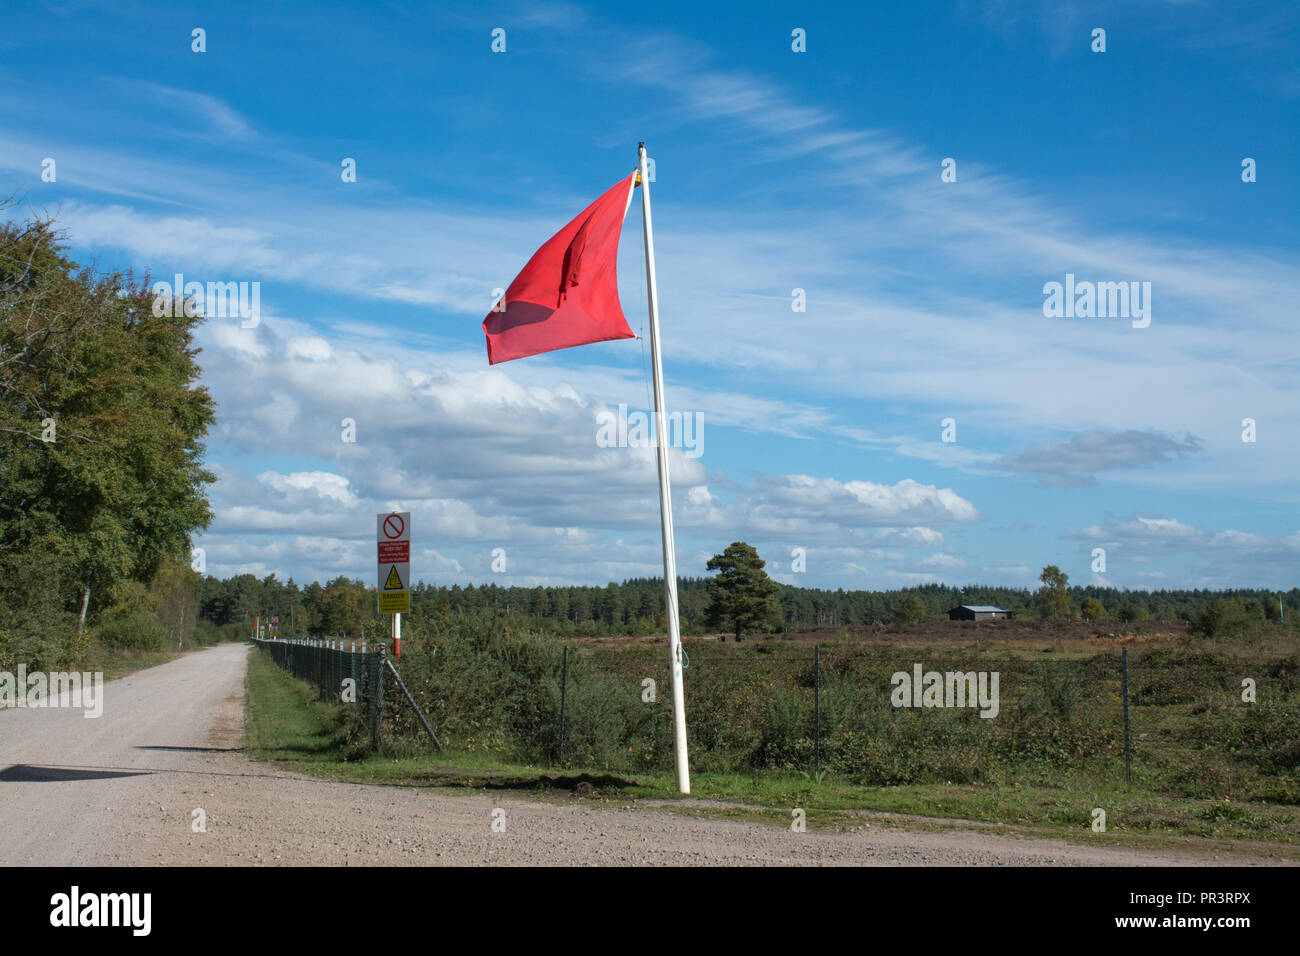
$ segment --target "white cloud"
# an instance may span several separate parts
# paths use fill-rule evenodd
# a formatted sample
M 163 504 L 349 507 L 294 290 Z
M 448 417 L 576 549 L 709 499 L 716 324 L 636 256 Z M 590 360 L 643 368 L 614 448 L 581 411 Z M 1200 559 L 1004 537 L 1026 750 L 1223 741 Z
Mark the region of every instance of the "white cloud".
M 270 319 L 251 331 L 207 326 L 206 379 L 223 409 L 214 524 L 205 538 L 212 567 L 261 565 L 277 553 L 288 567 L 367 572 L 374 514 L 389 509 L 411 510 L 417 541 L 436 540 L 439 558 L 426 572 L 488 574 L 492 547 L 506 547 L 517 574 L 549 564 L 573 579 L 599 580 L 620 564 L 636 575 L 657 573 L 658 504 L 653 448 L 603 448 L 596 443 L 598 402 L 564 381 L 549 387 L 517 381 L 506 367 L 468 372 L 441 366 L 439 353 L 417 349 L 381 356 L 337 340 L 321 345 L 295 332 L 295 322 Z M 701 534 L 709 540 L 788 537 L 810 547 L 847 538 L 854 548 L 942 545 L 941 526 L 969 524 L 980 516 L 972 503 L 951 490 L 906 479 L 890 484 L 804 475 L 753 475 L 743 484 L 718 473 L 717 492 L 702 462 L 671 448 L 678 540 Z M 252 477 L 238 463 L 268 455 L 328 463 L 326 468 L 264 469 Z M 356 443 L 343 441 L 342 419 L 356 420 Z M 250 536 L 278 542 L 275 550 L 249 549 Z M 634 537 L 611 550 L 610 535 Z M 300 543 L 313 535 L 324 543 L 308 549 Z

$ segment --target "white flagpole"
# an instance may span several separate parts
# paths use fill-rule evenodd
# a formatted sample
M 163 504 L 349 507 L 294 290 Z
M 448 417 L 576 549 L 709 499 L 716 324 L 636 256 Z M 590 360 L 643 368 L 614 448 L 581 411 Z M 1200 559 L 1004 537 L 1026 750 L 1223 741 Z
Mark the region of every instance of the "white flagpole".
M 660 354 L 656 279 L 646 149 L 644 143 L 639 143 L 639 180 L 642 191 L 642 202 L 653 382 L 654 406 L 660 501 L 665 597 L 669 638 L 671 685 L 674 726 L 674 751 L 676 778 L 679 791 L 688 795 L 690 790 L 683 685 L 681 640 L 678 613 L 677 582 L 673 533 L 664 392 Z

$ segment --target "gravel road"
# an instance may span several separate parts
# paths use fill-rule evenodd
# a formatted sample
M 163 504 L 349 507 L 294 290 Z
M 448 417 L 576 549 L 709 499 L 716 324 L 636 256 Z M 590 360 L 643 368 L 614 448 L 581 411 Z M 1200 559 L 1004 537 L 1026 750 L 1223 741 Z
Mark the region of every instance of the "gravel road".
M 967 830 L 915 832 L 877 825 L 852 832 L 791 832 L 788 826 L 687 817 L 667 810 L 594 804 L 577 798 L 546 800 L 498 792 L 455 793 L 326 781 L 280 771 L 240 753 L 247 645 L 225 645 L 188 655 L 106 685 L 103 717 L 89 720 L 73 709 L 18 709 L 0 713 L 0 865 L 144 864 L 149 865 L 410 865 L 651 864 L 692 865 L 1146 865 L 1272 862 L 1237 855 L 1117 849 Z M 206 814 L 206 832 L 192 832 L 193 810 Z

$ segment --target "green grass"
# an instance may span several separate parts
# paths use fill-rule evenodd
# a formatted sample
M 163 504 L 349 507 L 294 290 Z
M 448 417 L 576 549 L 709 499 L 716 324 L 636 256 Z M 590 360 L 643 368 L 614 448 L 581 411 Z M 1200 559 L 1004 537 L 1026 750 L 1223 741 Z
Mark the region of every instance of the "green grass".
M 825 774 L 720 772 L 693 774 L 691 798 L 679 796 L 671 772 L 616 773 L 580 768 L 555 769 L 506 761 L 479 748 L 402 755 L 359 752 L 345 742 L 343 706 L 319 703 L 309 685 L 286 674 L 262 653 L 252 653 L 248 663 L 246 748 L 250 755 L 296 771 L 350 782 L 453 789 L 502 789 L 570 799 L 574 793 L 597 802 L 649 802 L 688 814 L 757 820 L 788 827 L 792 807 L 804 808 L 810 828 L 852 829 L 862 826 L 998 826 L 1014 832 L 1061 837 L 1077 842 L 1212 849 L 1229 847 L 1272 857 L 1300 859 L 1300 809 L 1289 805 L 1248 804 L 1170 797 L 1117 785 L 1070 780 L 1058 785 L 933 784 L 885 787 L 860 786 Z M 1107 810 L 1107 834 L 1090 831 L 1093 808 Z
M 260 759 L 284 763 L 304 768 L 313 763 L 323 765 L 338 762 L 340 758 L 337 708 L 316 701 L 314 692 L 310 686 L 285 674 L 263 654 L 255 650 L 249 654 L 246 678 L 246 697 L 245 750 Z

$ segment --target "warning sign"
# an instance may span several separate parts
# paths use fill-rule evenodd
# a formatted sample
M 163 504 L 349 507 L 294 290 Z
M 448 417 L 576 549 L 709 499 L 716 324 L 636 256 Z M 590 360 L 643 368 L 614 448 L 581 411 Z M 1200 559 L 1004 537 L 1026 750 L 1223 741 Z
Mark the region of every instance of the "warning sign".
M 379 593 L 378 609 L 380 614 L 393 613 L 409 613 L 409 591 L 398 591 L 384 592 Z
M 409 613 L 410 561 L 410 512 L 381 514 L 377 516 L 377 531 L 378 607 L 379 613 Z
M 379 541 L 378 546 L 378 559 L 380 564 L 389 563 L 409 563 L 409 541 L 399 541 L 393 542 Z

